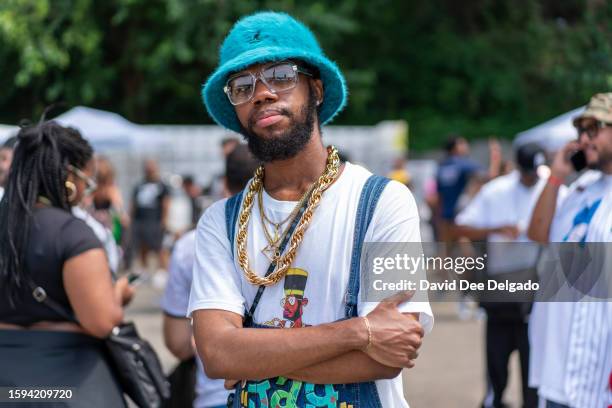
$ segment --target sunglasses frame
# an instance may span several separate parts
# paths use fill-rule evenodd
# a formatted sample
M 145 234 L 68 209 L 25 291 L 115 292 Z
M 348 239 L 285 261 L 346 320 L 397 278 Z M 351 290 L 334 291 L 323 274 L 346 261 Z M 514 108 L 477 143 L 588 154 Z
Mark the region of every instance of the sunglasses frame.
M 235 106 L 241 105 L 249 102 L 255 94 L 255 91 L 258 79 L 267 87 L 269 91 L 275 94 L 292 90 L 297 86 L 299 79 L 299 75 L 296 75 L 296 79 L 293 85 L 289 88 L 279 91 L 274 89 L 265 79 L 263 75 L 264 71 L 278 65 L 289 65 L 295 73 L 301 73 L 308 76 L 313 77 L 312 73 L 293 62 L 288 60 L 284 61 L 276 62 L 263 67 L 255 73 L 249 72 L 240 72 L 228 77 L 226 84 L 223 88 L 223 90 L 231 104 Z M 231 90 L 229 84 L 232 80 L 243 76 L 250 76 L 252 80 L 252 88 L 251 95 L 244 102 L 234 103 L 231 98 L 230 95 Z
M 603 121 L 596 120 L 594 126 L 585 127 L 579 126 L 581 125 L 576 126 L 579 138 L 585 132 L 590 141 L 594 139 L 598 136 L 600 130 L 608 126 L 612 126 L 612 123 L 608 123 Z M 590 131 L 595 128 L 594 132 Z
M 68 164 L 67 169 L 80 179 L 86 183 L 85 195 L 89 195 L 93 193 L 98 187 L 97 182 L 92 178 L 88 176 L 81 170 L 72 165 Z

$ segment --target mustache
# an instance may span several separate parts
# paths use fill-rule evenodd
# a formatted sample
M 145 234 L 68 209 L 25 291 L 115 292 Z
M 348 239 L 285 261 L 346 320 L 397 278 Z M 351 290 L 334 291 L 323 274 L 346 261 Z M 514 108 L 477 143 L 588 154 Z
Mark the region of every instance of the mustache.
M 276 114 L 283 115 L 291 119 L 293 116 L 292 112 L 285 108 L 264 108 L 253 112 L 249 117 L 248 122 L 248 126 L 249 130 L 253 128 L 260 115 L 264 113 L 272 113 Z

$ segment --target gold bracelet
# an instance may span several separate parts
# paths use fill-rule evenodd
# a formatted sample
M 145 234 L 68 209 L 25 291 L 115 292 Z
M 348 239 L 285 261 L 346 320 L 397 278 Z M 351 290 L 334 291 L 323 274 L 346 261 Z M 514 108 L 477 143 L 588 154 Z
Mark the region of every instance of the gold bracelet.
M 367 317 L 363 316 L 362 318 L 363 318 L 365 325 L 367 329 L 368 335 L 368 343 L 364 349 L 363 350 L 363 351 L 367 351 L 372 345 L 372 333 L 369 321 Z

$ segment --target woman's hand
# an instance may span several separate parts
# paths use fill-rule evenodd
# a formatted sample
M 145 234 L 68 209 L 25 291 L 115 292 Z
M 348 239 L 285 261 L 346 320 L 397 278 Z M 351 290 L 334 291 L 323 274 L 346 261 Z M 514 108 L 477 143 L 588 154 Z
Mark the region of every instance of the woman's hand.
M 135 293 L 134 287 L 130 286 L 129 282 L 126 276 L 123 276 L 116 281 L 114 287 L 115 297 L 120 305 L 124 306 L 128 304 L 132 299 Z

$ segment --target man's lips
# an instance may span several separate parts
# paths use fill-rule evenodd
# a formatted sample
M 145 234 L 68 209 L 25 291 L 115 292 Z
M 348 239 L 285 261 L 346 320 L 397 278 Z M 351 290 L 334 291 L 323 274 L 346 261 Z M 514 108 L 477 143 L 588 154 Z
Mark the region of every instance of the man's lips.
M 280 112 L 275 110 L 265 111 L 260 113 L 255 116 L 255 125 L 260 128 L 264 128 L 272 125 L 278 122 L 282 119 L 284 115 Z

